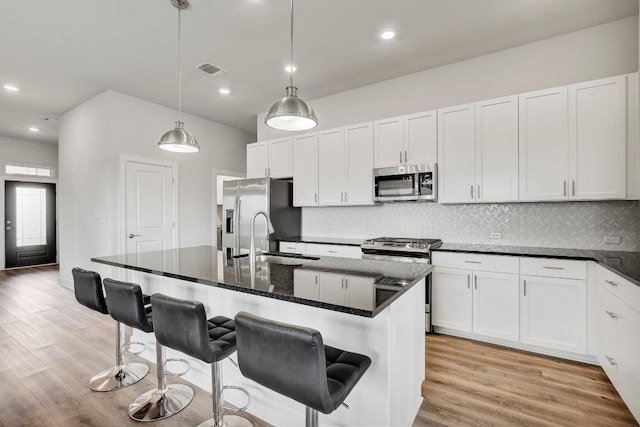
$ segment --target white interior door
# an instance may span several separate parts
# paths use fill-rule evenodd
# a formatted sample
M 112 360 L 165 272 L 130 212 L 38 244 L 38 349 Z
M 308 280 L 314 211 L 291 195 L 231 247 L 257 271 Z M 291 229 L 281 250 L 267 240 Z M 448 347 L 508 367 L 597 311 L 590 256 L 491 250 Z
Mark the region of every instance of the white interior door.
M 175 222 L 174 213 L 173 167 L 165 166 L 130 161 L 126 161 L 125 210 L 127 253 L 138 253 L 175 248 L 174 233 Z

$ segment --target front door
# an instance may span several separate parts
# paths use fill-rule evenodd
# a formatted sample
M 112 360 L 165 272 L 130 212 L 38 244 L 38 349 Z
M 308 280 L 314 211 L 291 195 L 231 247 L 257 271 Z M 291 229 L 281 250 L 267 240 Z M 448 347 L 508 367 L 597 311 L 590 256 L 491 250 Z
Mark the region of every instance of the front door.
M 170 249 L 175 248 L 174 237 L 174 202 L 173 179 L 173 168 L 169 166 L 126 161 L 126 229 L 127 253 L 136 253 Z
M 55 226 L 56 204 L 55 184 L 26 182 L 5 181 L 5 268 L 19 267 L 52 263 L 56 263 L 56 233 Z

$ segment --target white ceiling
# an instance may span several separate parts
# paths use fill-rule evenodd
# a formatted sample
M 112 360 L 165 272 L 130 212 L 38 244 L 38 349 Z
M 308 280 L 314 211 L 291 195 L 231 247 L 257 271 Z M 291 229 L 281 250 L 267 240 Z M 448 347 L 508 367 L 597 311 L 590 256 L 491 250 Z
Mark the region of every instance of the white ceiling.
M 296 81 L 301 98 L 312 99 L 418 71 L 638 14 L 638 0 L 301 0 L 296 3 Z M 55 117 L 108 88 L 177 109 L 177 11 L 168 0 L 30 0 L 24 1 L 0 0 L 0 85 L 12 83 L 22 88 L 18 94 L 10 94 L 0 88 L 0 136 L 51 142 L 57 142 L 57 125 L 55 121 L 43 122 L 44 117 Z M 191 7 L 183 13 L 183 109 L 187 112 L 254 132 L 256 116 L 283 94 L 288 79 L 282 67 L 288 63 L 289 17 L 289 0 L 191 0 Z M 227 74 L 211 77 L 193 68 L 204 60 L 226 69 Z M 397 38 L 386 42 L 377 38 L 379 32 L 388 26 L 397 29 Z M 216 91 L 221 85 L 230 88 L 232 95 L 222 96 Z M 26 128 L 36 125 L 43 130 L 38 134 L 31 134 Z

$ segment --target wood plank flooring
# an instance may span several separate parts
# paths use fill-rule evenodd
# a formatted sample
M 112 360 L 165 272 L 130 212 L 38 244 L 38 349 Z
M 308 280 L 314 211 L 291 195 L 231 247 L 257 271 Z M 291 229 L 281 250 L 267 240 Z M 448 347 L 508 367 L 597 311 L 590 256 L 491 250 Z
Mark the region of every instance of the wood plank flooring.
M 129 403 L 141 393 L 154 387 L 154 365 L 149 363 L 152 373 L 137 384 L 113 393 L 96 393 L 87 389 L 88 378 L 113 364 L 115 324 L 111 318 L 89 310 L 76 302 L 72 292 L 57 285 L 57 267 L 43 267 L 0 271 L 0 426 L 141 426 L 128 418 L 126 411 Z M 413 427 L 439 426 L 636 426 L 635 421 L 600 368 L 441 335 L 431 335 L 426 338 L 426 379 L 422 388 L 425 398 Z M 212 417 L 210 394 L 196 387 L 195 400 L 183 411 L 170 419 L 145 425 L 194 426 Z M 257 427 L 268 425 L 247 414 Z

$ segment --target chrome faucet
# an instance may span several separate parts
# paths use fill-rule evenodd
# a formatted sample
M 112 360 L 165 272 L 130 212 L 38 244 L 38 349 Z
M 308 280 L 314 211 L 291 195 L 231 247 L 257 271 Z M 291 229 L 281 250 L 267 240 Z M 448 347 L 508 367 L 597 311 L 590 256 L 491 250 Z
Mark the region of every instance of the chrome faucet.
M 276 232 L 272 224 L 268 215 L 265 211 L 260 210 L 255 213 L 252 218 L 250 228 L 250 249 L 249 258 L 251 266 L 255 266 L 256 257 L 255 238 L 255 222 L 256 218 L 260 215 L 264 216 L 267 222 L 268 232 L 270 234 Z

